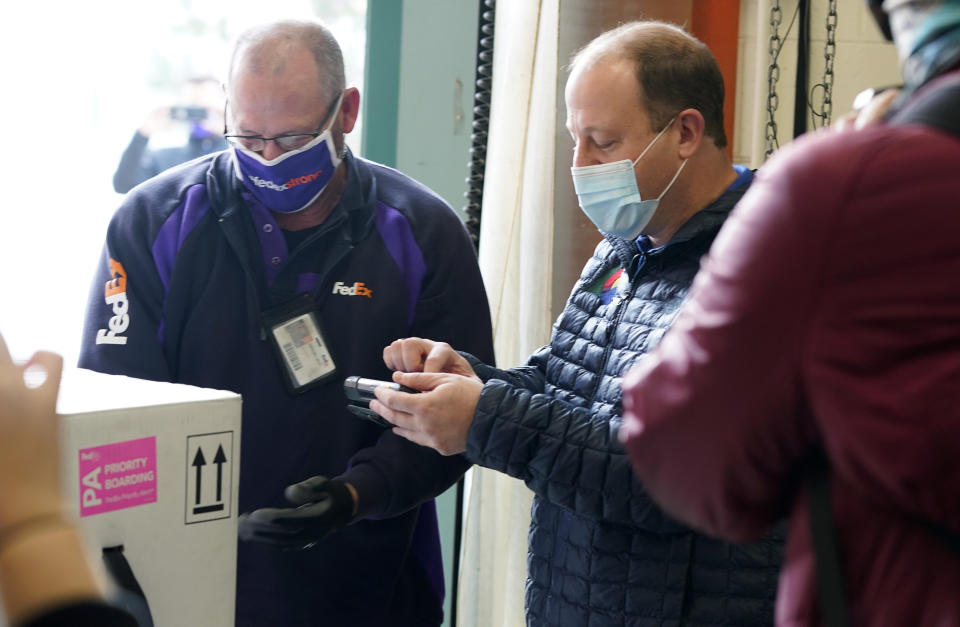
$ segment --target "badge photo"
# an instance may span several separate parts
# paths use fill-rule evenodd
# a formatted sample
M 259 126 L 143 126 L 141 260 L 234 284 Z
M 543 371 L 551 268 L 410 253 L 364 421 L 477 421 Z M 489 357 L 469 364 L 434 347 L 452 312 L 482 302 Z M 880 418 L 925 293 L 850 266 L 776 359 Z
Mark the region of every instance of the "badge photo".
M 336 362 L 324 337 L 313 301 L 309 294 L 305 294 L 292 301 L 264 313 L 262 317 L 266 331 L 271 340 L 279 363 L 286 376 L 289 389 L 294 393 L 299 394 L 337 375 Z

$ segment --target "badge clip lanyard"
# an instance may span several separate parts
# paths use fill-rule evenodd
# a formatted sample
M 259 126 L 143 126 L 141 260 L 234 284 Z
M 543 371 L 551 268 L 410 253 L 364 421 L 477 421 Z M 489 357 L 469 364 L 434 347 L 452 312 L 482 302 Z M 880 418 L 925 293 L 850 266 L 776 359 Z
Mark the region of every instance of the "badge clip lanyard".
M 291 392 L 295 394 L 300 394 L 336 376 L 337 372 L 336 364 L 322 330 L 311 293 L 305 293 L 290 301 L 262 313 L 261 318 L 282 369 L 286 375 L 285 379 Z

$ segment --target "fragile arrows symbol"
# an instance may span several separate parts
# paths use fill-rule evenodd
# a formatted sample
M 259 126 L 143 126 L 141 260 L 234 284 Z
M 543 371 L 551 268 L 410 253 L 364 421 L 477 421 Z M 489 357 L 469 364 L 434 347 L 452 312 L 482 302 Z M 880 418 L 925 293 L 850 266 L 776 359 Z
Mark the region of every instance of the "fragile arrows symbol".
M 202 467 L 207 464 L 202 452 L 202 448 L 199 447 L 192 463 L 192 464 L 196 469 L 196 478 L 195 504 L 199 505 L 201 501 L 201 487 Z
M 222 501 L 222 476 L 223 464 L 227 461 L 221 444 L 219 445 L 213 463 L 217 465 L 216 499 L 216 503 Z

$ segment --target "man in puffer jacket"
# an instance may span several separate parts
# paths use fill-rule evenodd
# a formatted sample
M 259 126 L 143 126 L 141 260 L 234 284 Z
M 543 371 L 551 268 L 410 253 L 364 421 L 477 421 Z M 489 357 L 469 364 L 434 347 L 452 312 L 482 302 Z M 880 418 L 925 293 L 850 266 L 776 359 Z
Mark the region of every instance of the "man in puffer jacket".
M 621 421 L 621 378 L 669 328 L 716 233 L 753 178 L 750 169 L 732 165 L 724 149 L 722 78 L 712 54 L 698 41 L 672 24 L 641 22 L 624 25 L 597 38 L 575 56 L 566 89 L 567 125 L 575 143 L 573 177 L 581 207 L 605 236 L 586 265 L 554 329 L 550 344 L 533 355 L 526 366 L 500 371 L 443 344 L 417 338 L 396 341 L 385 350 L 385 360 L 398 382 L 425 392 L 417 395 L 379 389 L 371 407 L 395 424 L 397 433 L 446 454 L 465 452 L 468 460 L 524 480 L 534 492 L 530 531 L 526 612 L 529 625 L 613 626 L 722 625 L 771 625 L 783 537 L 778 531 L 751 545 L 736 546 L 709 538 L 671 520 L 652 502 L 634 476 L 617 436 Z

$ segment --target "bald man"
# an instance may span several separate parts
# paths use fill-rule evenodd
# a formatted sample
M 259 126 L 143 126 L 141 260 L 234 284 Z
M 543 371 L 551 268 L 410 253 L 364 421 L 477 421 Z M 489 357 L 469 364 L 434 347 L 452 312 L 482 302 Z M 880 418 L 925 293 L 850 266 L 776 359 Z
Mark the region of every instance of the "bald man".
M 617 437 L 622 412 L 620 378 L 654 346 L 672 322 L 710 244 L 754 176 L 748 168 L 733 165 L 727 155 L 722 112 L 724 86 L 715 59 L 701 42 L 675 26 L 653 22 L 630 23 L 600 36 L 575 56 L 565 90 L 567 126 L 574 144 L 572 176 L 581 207 L 604 236 L 581 275 L 547 345 L 532 356 L 526 366 L 502 371 L 485 364 L 482 357 L 455 353 L 448 344 L 415 338 L 395 342 L 385 350 L 386 364 L 398 371 L 394 379 L 425 393 L 379 392 L 374 408 L 396 425 L 395 432 L 447 454 L 466 453 L 468 460 L 524 480 L 535 494 L 531 519 L 526 610 L 529 625 L 771 625 L 783 534 L 777 531 L 751 546 L 737 546 L 713 540 L 671 520 L 653 503 L 631 471 L 627 455 Z
M 238 552 L 237 626 L 440 625 L 444 587 L 434 497 L 455 482 L 469 465 L 462 457 L 444 457 L 349 413 L 343 390 L 344 376 L 387 377 L 381 348 L 395 338 L 413 334 L 440 337 L 492 359 L 491 323 L 474 249 L 462 222 L 446 203 L 422 185 L 392 169 L 355 157 L 343 142 L 359 116 L 359 91 L 345 85 L 341 52 L 331 32 L 317 23 L 284 21 L 254 28 L 238 38 L 228 76 L 227 138 L 232 148 L 164 173 L 130 193 L 110 224 L 102 263 L 90 297 L 80 365 L 104 372 L 230 390 L 243 394 L 240 500 L 242 542 Z

